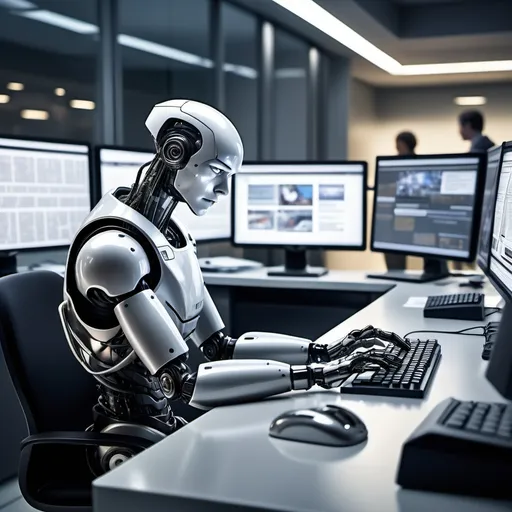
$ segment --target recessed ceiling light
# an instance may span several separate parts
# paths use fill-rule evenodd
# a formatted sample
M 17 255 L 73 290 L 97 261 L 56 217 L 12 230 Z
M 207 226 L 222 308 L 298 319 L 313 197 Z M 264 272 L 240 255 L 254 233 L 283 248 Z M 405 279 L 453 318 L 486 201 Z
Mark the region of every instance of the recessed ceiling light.
M 4 104 L 9 102 L 10 100 L 10 96 L 5 94 L 0 94 L 0 104 Z
M 86 100 L 74 99 L 70 101 L 70 106 L 73 108 L 77 109 L 90 110 L 94 110 L 96 104 L 92 101 Z
M 41 110 L 27 109 L 21 111 L 21 117 L 25 119 L 36 120 L 46 120 L 49 118 L 49 114 L 47 111 Z
M 55 88 L 54 93 L 58 96 L 64 96 L 66 94 L 66 90 L 64 88 L 58 87 L 59 88 Z
M 492 72 L 512 71 L 512 60 L 501 61 L 468 62 L 415 65 L 403 65 L 381 50 L 312 0 L 272 0 L 277 4 L 299 17 L 376 66 L 392 75 L 407 76 Z
M 462 106 L 475 106 L 482 105 L 486 104 L 487 100 L 487 98 L 483 96 L 463 96 L 459 97 L 455 97 L 453 102 L 457 105 Z
M 7 89 L 14 91 L 20 91 L 24 89 L 24 84 L 17 82 L 9 82 L 6 87 L 7 87 Z

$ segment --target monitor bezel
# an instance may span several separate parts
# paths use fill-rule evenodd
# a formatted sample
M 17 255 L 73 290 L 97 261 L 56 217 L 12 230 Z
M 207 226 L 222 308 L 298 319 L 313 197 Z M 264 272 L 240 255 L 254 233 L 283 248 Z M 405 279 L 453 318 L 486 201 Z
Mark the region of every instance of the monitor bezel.
M 153 151 L 146 149 L 127 146 L 115 145 L 96 145 L 94 148 L 94 164 L 97 171 L 97 188 L 96 193 L 98 198 L 95 204 L 102 198 L 101 181 L 101 150 L 106 149 L 120 151 L 144 153 L 151 153 L 156 154 L 156 150 Z M 217 238 L 194 239 L 197 245 L 202 245 L 216 243 L 221 243 L 230 242 L 231 238 L 231 232 L 227 237 Z M 229 207 L 230 214 L 232 214 L 232 209 Z M 192 232 L 191 236 L 195 236 Z M 204 215 L 208 215 L 208 211 L 207 213 Z M 232 225 L 231 230 L 232 232 Z
M 490 271 L 491 248 L 489 248 L 489 252 L 486 263 L 484 264 L 479 257 L 478 246 L 479 248 L 481 236 L 479 236 L 478 239 L 477 250 L 475 258 L 475 261 L 478 267 L 486 274 Z M 505 150 L 505 142 L 501 143 L 503 144 L 496 145 L 491 148 L 487 151 L 487 164 L 489 160 L 489 153 L 496 150 L 497 152 L 499 149 L 498 174 L 501 167 Z M 496 203 L 498 189 L 499 187 L 499 173 L 498 175 L 496 190 L 494 192 L 494 203 Z M 493 213 L 490 233 L 492 239 L 492 235 L 494 226 L 494 214 Z M 479 230 L 480 231 L 483 215 L 483 196 L 482 199 L 482 203 L 480 223 Z M 486 181 L 487 179 L 487 167 L 486 169 Z M 485 181 L 484 183 L 484 195 L 485 193 Z M 493 212 L 495 211 L 495 206 Z M 481 235 L 481 232 L 478 233 Z
M 251 161 L 243 162 L 242 167 L 250 165 L 266 166 L 287 165 L 307 166 L 313 165 L 317 166 L 324 165 L 362 165 L 363 169 L 362 200 L 363 217 L 362 221 L 363 227 L 363 231 L 362 244 L 357 246 L 353 245 L 348 246 L 340 245 L 319 245 L 303 244 L 299 245 L 291 244 L 271 244 L 249 243 L 239 243 L 235 241 L 236 221 L 235 208 L 236 186 L 236 180 L 237 174 L 235 174 L 232 180 L 231 195 L 231 210 L 232 214 L 231 237 L 231 243 L 234 247 L 243 248 L 280 249 L 291 247 L 302 248 L 310 250 L 329 250 L 352 251 L 364 251 L 368 248 L 367 237 L 367 221 L 368 217 L 367 208 L 367 192 L 368 162 L 355 160 L 311 161 L 274 160 L 272 161 Z
M 483 194 L 483 186 L 485 185 L 486 165 L 486 153 L 470 153 L 429 154 L 427 155 L 416 154 L 412 155 L 376 156 L 374 187 L 373 207 L 372 214 L 370 248 L 372 252 L 398 254 L 413 256 L 431 259 L 448 260 L 466 262 L 474 262 L 478 243 L 478 234 L 480 226 L 480 222 Z M 469 253 L 467 257 L 448 255 L 441 255 L 416 251 L 393 249 L 382 249 L 374 247 L 375 225 L 375 221 L 379 181 L 378 170 L 380 161 L 393 160 L 430 159 L 449 158 L 470 158 L 475 157 L 479 159 L 475 192 L 475 202 L 473 208 L 473 213 L 471 233 L 471 241 L 469 249 Z
M 93 162 L 94 145 L 90 142 L 60 138 L 41 137 L 37 137 L 18 135 L 6 135 L 0 133 L 0 139 L 6 139 L 30 142 L 35 142 L 59 144 L 64 144 L 80 146 L 86 146 L 88 150 L 89 190 L 90 207 L 91 211 L 95 207 L 94 195 L 96 188 L 96 179 Z M 69 244 L 61 245 L 42 245 L 38 247 L 5 249 L 0 249 L 0 252 L 27 253 L 44 251 L 49 250 L 63 250 L 69 248 L 73 240 L 71 240 Z
M 512 290 L 510 290 L 503 285 L 501 281 L 491 270 L 490 266 L 490 262 L 491 254 L 490 254 L 488 270 L 483 272 L 489 280 L 492 285 L 498 292 L 507 303 L 512 303 Z M 512 141 L 509 141 L 502 144 L 502 151 L 500 163 L 500 172 L 501 170 L 501 166 L 503 162 L 504 156 L 507 152 L 512 152 Z M 494 227 L 494 219 L 493 221 L 493 229 Z M 499 180 L 498 182 L 498 188 L 499 186 Z M 501 172 L 500 177 L 501 179 Z

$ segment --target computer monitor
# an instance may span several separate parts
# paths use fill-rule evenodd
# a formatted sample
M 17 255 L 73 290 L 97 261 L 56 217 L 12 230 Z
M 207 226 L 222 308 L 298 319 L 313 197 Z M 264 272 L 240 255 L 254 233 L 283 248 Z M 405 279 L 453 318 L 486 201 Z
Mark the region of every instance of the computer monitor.
M 371 250 L 378 252 L 385 252 L 419 256 L 429 259 L 428 267 L 423 274 L 409 274 L 405 272 L 371 275 L 375 277 L 412 281 L 429 281 L 449 275 L 445 260 L 473 261 L 476 252 L 482 200 L 485 181 L 486 154 L 446 154 L 438 155 L 377 157 L 371 243 Z
M 366 186 L 367 162 L 337 162 L 319 163 L 297 162 L 266 162 L 261 163 L 246 163 L 234 177 L 232 198 L 233 210 L 233 245 L 238 246 L 282 247 L 286 250 L 285 268 L 281 270 L 270 270 L 268 275 L 317 277 L 326 273 L 327 269 L 309 268 L 306 264 L 306 248 L 356 250 L 364 250 L 366 245 Z
M 10 251 L 64 247 L 69 246 L 82 222 L 91 210 L 91 178 L 90 149 L 88 144 L 6 136 L 1 136 L 0 144 L 0 252 L 5 253 Z
M 482 213 L 479 234 L 479 240 L 476 260 L 478 265 L 484 273 L 489 269 L 490 252 L 496 196 L 498 189 L 499 168 L 501 164 L 503 144 L 487 150 L 487 164 L 485 184 L 482 207 Z
M 101 189 L 101 196 L 113 189 L 120 187 L 131 187 L 135 181 L 140 167 L 152 160 L 154 156 L 152 152 L 112 146 L 102 146 L 96 148 L 96 165 L 99 170 Z M 199 217 L 195 215 L 185 203 L 179 203 L 173 215 L 188 229 L 197 242 L 209 242 L 229 240 L 231 236 L 231 204 L 229 198 L 221 197 L 217 204 L 211 207 L 205 215 Z
M 512 399 L 512 260 L 512 141 L 504 144 L 498 179 L 498 192 L 495 197 L 494 218 L 490 243 L 490 259 L 486 274 L 505 301 L 505 306 L 487 370 L 486 377 L 505 398 Z

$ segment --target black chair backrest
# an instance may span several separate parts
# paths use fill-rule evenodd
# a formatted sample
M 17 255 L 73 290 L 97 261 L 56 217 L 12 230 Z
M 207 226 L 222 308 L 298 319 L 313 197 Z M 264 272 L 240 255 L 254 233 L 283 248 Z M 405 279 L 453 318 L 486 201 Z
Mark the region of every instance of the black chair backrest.
M 30 271 L 0 278 L 0 340 L 6 364 L 26 417 L 30 434 L 61 430 L 82 431 L 92 423 L 92 408 L 97 401 L 96 380 L 84 370 L 72 354 L 65 337 L 58 312 L 58 307 L 63 300 L 64 280 L 59 274 L 48 271 Z

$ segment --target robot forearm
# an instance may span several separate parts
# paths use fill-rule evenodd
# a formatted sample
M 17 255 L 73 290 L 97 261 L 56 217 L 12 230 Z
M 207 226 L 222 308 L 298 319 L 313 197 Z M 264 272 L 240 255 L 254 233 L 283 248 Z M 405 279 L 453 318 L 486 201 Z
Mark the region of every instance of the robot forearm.
M 221 359 L 270 359 L 287 363 L 291 365 L 297 364 L 324 363 L 332 362 L 356 352 L 367 349 L 384 349 L 391 344 L 407 351 L 410 347 L 410 342 L 401 338 L 393 332 L 387 332 L 372 326 L 368 326 L 363 329 L 353 330 L 343 338 L 328 344 L 317 343 L 307 339 L 279 334 L 259 332 L 252 332 L 244 334 L 236 340 L 226 337 L 221 333 L 217 333 L 218 339 L 223 341 L 217 346 L 225 348 L 220 349 Z
M 249 332 L 235 339 L 218 332 L 201 345 L 201 349 L 208 360 L 221 360 L 232 359 L 236 360 L 255 359 L 269 359 L 293 365 L 301 365 L 313 362 L 327 362 L 331 360 L 325 345 L 314 343 L 307 339 L 279 334 L 260 332 Z
M 256 400 L 294 390 L 307 389 L 313 385 L 310 375 L 306 366 L 291 366 L 281 362 L 260 359 L 256 360 L 219 361 L 201 364 L 196 374 L 188 377 L 182 385 L 182 398 L 194 407 L 201 409 L 209 409 L 219 406 L 246 402 Z
M 228 405 L 256 400 L 294 390 L 306 390 L 316 385 L 326 388 L 338 387 L 344 380 L 354 373 L 381 368 L 400 367 L 400 361 L 388 354 L 369 349 L 365 349 L 330 363 L 315 363 L 307 365 L 290 365 L 280 362 L 262 359 L 217 361 L 201 364 L 195 375 L 186 375 L 181 386 L 181 397 L 191 405 L 200 409 L 209 409 L 219 406 Z
M 308 339 L 280 334 L 261 332 L 249 332 L 235 339 L 225 335 L 219 331 L 209 338 L 201 347 L 203 352 L 208 360 L 245 359 L 270 359 L 283 362 L 292 365 L 302 365 L 312 363 L 327 363 L 349 355 L 355 351 L 367 348 L 384 348 L 390 343 L 397 345 L 404 349 L 408 349 L 408 342 L 400 339 L 396 334 L 386 332 L 368 325 L 365 329 L 351 331 L 345 338 L 326 344 L 313 342 Z

